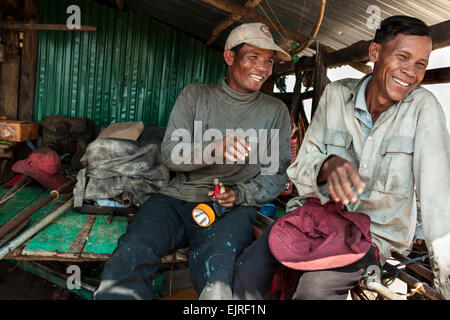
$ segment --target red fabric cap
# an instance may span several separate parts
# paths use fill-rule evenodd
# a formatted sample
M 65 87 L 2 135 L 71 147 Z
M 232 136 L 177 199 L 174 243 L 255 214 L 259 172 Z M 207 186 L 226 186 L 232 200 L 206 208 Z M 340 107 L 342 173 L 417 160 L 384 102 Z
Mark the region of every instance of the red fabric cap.
M 316 198 L 308 198 L 303 206 L 296 209 L 277 220 L 271 230 L 269 237 L 269 247 L 274 257 L 282 264 L 292 269 L 309 271 L 314 270 L 321 270 L 346 266 L 362 258 L 369 250 L 372 243 L 370 231 L 370 218 L 365 213 L 341 211 L 342 204 L 330 201 L 323 205 Z
M 48 189 L 53 190 L 57 189 L 67 181 L 61 173 L 61 162 L 57 153 L 49 147 L 43 147 L 35 150 L 29 155 L 27 159 L 17 161 L 12 167 L 12 171 L 28 175 L 40 183 Z

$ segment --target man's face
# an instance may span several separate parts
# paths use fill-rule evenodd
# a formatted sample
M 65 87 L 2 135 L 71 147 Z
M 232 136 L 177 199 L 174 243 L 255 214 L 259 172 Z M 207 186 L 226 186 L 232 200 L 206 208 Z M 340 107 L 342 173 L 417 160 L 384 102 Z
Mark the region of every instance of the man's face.
M 382 44 L 371 43 L 369 50 L 369 56 L 374 65 L 373 80 L 376 81 L 379 92 L 377 93 L 380 97 L 393 102 L 399 101 L 403 99 L 415 88 L 420 84 L 424 77 L 432 47 L 431 38 L 426 36 L 416 36 L 401 34 L 397 34 L 394 38 Z
M 259 90 L 264 82 L 272 73 L 272 69 L 275 55 L 273 50 L 262 49 L 246 44 L 244 44 L 236 55 L 232 50 L 225 50 L 224 55 L 224 59 L 228 66 L 228 85 L 235 90 L 242 93 L 251 93 Z

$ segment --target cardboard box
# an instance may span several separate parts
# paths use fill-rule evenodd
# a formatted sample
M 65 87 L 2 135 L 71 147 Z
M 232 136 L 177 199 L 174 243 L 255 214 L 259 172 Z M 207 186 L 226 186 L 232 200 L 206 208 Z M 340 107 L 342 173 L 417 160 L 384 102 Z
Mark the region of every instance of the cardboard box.
M 36 122 L 27 121 L 9 120 L 0 120 L 0 140 L 3 140 L 15 142 L 19 142 L 38 139 L 39 134 L 39 124 Z

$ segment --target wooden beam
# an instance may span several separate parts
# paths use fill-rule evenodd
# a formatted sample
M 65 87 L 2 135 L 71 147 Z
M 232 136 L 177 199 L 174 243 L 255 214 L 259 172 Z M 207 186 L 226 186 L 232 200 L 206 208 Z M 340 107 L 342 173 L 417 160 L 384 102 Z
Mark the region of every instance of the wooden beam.
M 36 71 L 36 64 L 38 49 L 38 40 L 39 32 L 35 30 L 24 30 L 23 45 L 21 57 L 20 80 L 18 113 L 18 120 L 33 120 L 34 99 L 34 95 Z M 38 23 L 38 9 L 36 0 L 25 0 L 24 12 L 25 14 L 25 21 L 28 23 Z
M 421 84 L 423 85 L 434 84 L 450 83 L 450 67 L 444 67 L 446 68 L 431 69 L 426 71 L 425 76 Z
M 289 49 L 289 43 L 287 43 L 287 40 L 294 40 L 297 42 L 302 43 L 310 39 L 302 34 L 294 30 L 284 27 L 282 27 L 278 24 L 274 26 L 274 22 L 261 15 L 254 11 L 227 0 L 200 0 L 215 7 L 223 11 L 237 15 L 256 22 L 260 22 L 266 24 L 270 30 L 278 33 L 278 30 L 283 33 L 280 36 L 288 38 L 279 46 L 285 49 Z M 331 50 L 331 48 L 321 45 L 321 49 L 327 51 Z
M 68 31 L 97 31 L 97 26 L 83 26 L 85 25 L 80 26 L 80 29 L 70 29 L 64 24 L 42 24 L 21 22 L 13 21 L 7 22 L 0 22 L 0 29 L 9 30 L 19 31 L 28 30 L 45 30 Z
M 116 3 L 118 10 L 123 11 L 125 8 L 125 0 L 116 0 Z
M 448 46 L 450 46 L 450 20 L 448 20 L 441 23 L 431 26 L 432 32 L 433 46 L 433 50 L 439 49 Z
M 231 14 L 230 16 L 222 21 L 218 24 L 216 26 L 213 30 L 211 35 L 206 44 L 208 46 L 210 45 L 217 39 L 221 32 L 230 26 L 235 22 L 241 19 L 242 17 L 241 15 L 235 14 Z M 252 9 L 256 7 L 261 1 L 262 0 L 248 0 L 244 5 L 244 7 L 248 9 Z
M 362 72 L 367 73 L 371 73 L 371 68 L 363 63 L 368 60 L 368 50 L 371 40 L 366 41 L 361 40 L 345 48 L 335 51 L 329 53 L 326 58 L 326 66 L 329 68 L 333 68 L 345 65 L 349 65 Z M 432 31 L 433 49 L 434 50 L 448 46 L 450 46 L 450 19 L 441 23 L 436 24 L 430 27 Z M 278 74 L 278 70 L 285 75 L 286 74 L 293 74 L 295 69 L 294 64 L 284 65 L 274 66 L 274 74 Z M 312 61 L 306 62 L 310 65 L 313 65 Z M 313 60 L 313 57 L 308 57 L 309 60 Z

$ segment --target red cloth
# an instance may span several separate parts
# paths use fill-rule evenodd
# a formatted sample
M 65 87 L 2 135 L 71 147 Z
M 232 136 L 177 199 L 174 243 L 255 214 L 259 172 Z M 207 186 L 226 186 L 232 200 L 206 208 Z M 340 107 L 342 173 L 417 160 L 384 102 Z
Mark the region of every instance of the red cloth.
M 322 205 L 318 199 L 310 198 L 305 201 L 303 206 L 296 209 L 277 220 L 271 230 L 269 237 L 269 247 L 274 257 L 282 264 L 290 268 L 300 270 L 320 270 L 340 267 L 348 265 L 362 258 L 370 248 L 372 241 L 370 231 L 370 218 L 365 213 L 345 211 L 341 210 L 343 204 L 330 201 Z
M 274 275 L 272 285 L 272 292 L 282 291 L 281 299 L 285 298 L 287 293 L 291 292 L 298 281 L 299 275 L 298 270 L 308 271 L 329 269 L 341 267 L 351 264 L 361 259 L 368 251 L 372 245 L 376 248 L 376 259 L 379 260 L 379 250 L 372 241 L 370 230 L 370 217 L 363 213 L 346 211 L 342 211 L 342 203 L 337 203 L 333 201 L 329 201 L 323 205 L 318 199 L 310 198 L 305 201 L 304 205 L 290 212 L 276 221 L 269 234 L 269 246 L 273 255 L 282 265 Z

